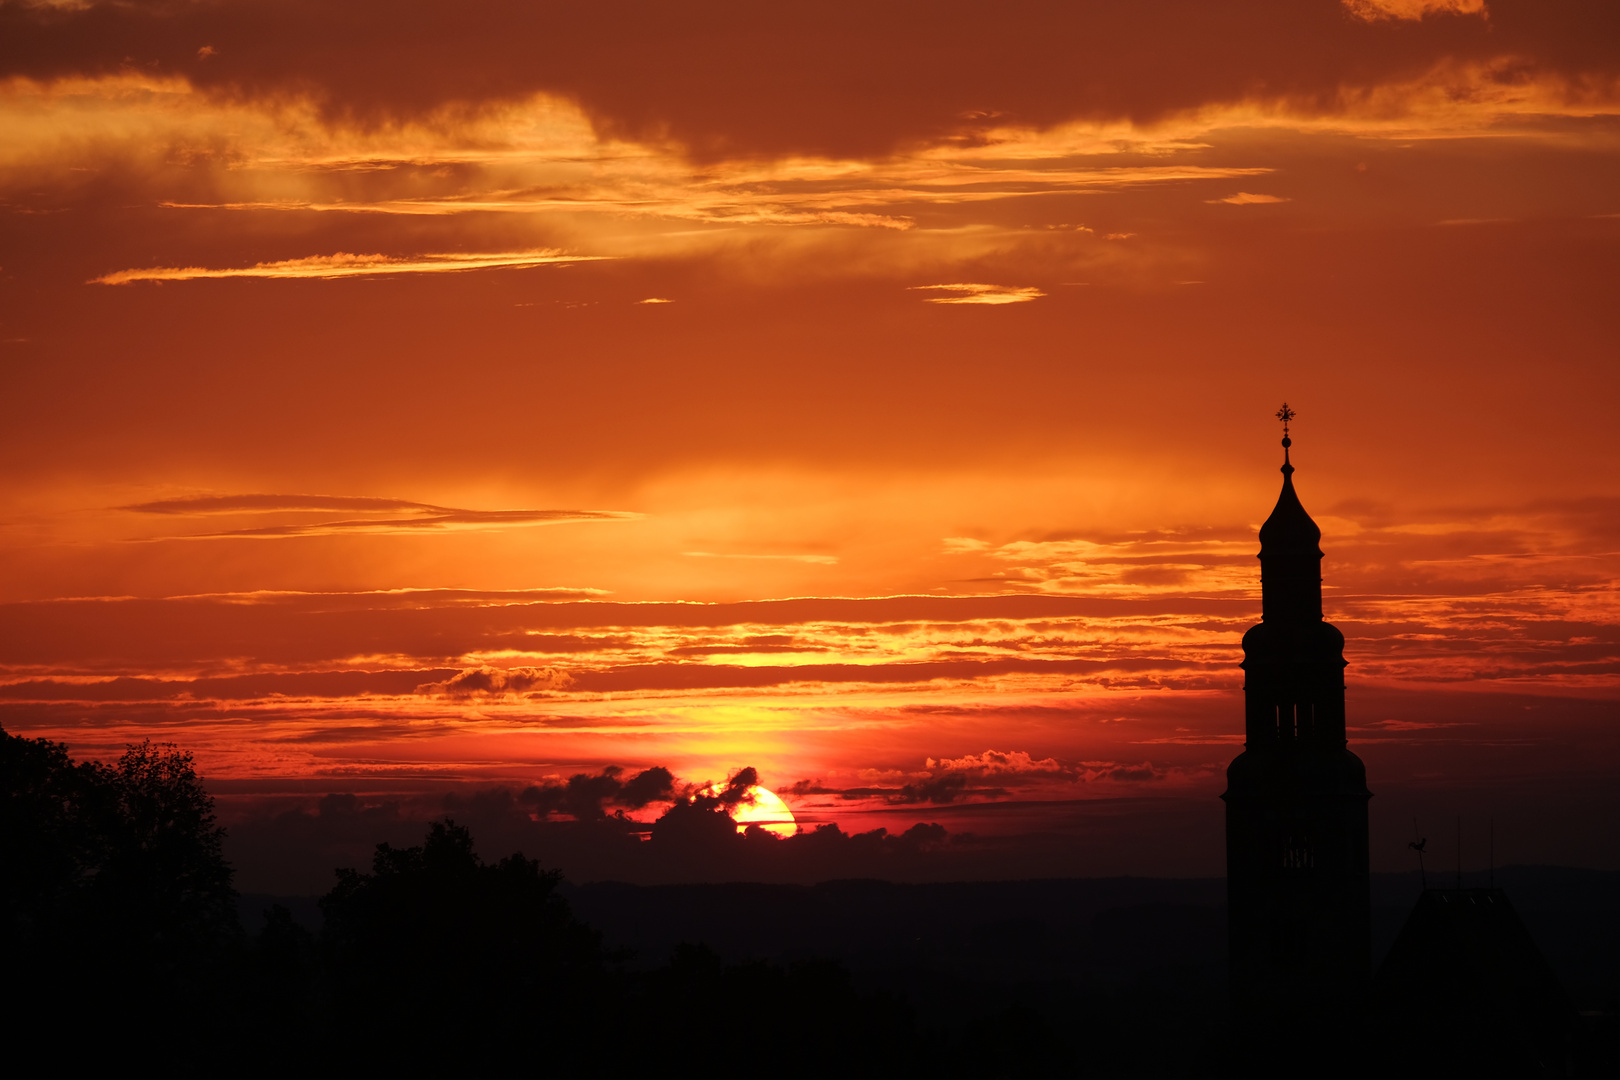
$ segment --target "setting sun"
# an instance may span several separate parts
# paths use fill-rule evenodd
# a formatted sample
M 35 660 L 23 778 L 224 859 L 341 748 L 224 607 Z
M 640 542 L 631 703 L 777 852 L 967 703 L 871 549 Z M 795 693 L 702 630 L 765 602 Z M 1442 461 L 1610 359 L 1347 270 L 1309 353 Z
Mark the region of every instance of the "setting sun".
M 745 833 L 750 825 L 756 825 L 780 837 L 791 837 L 799 830 L 792 811 L 782 799 L 770 790 L 758 785 L 752 785 L 747 788 L 744 796 L 729 809 L 730 815 L 737 824 L 738 833 Z M 715 797 L 722 795 L 724 785 L 711 785 L 700 792 L 702 796 Z

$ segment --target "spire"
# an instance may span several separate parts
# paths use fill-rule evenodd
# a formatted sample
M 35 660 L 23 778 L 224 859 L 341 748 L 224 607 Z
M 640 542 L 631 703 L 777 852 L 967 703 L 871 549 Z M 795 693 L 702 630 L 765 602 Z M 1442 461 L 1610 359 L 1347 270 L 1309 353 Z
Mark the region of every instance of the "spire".
M 1302 506 L 1294 487 L 1289 426 L 1295 412 L 1286 404 L 1276 413 L 1283 426 L 1282 490 L 1259 535 L 1264 618 L 1243 635 L 1245 748 L 1227 770 L 1226 813 L 1229 952 L 1235 1043 L 1253 1050 L 1262 1066 L 1292 1066 L 1341 1042 L 1365 995 L 1370 929 L 1366 769 L 1346 745 L 1344 636 L 1322 618 L 1320 531 Z
M 1281 444 L 1285 452 L 1285 459 L 1281 470 L 1287 478 L 1291 478 L 1294 469 L 1289 460 L 1289 450 L 1292 444 L 1289 432 L 1290 421 L 1297 415 L 1285 401 L 1275 416 L 1283 423 L 1283 436 Z
M 1295 470 L 1288 455 L 1292 444 L 1288 426 L 1296 414 L 1285 402 L 1276 415 L 1285 427 L 1283 437 L 1284 461 L 1280 469 L 1284 477 L 1282 489 L 1274 509 L 1260 531 L 1262 571 L 1263 617 L 1265 621 L 1299 622 L 1321 620 L 1320 530 L 1303 507 L 1295 490 L 1292 477 Z

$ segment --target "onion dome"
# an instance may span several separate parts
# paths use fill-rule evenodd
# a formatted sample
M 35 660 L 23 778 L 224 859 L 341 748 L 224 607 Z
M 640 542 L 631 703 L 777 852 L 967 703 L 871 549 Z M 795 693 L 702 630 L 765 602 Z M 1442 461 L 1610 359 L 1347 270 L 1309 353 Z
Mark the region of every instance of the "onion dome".
M 1260 530 L 1262 574 L 1263 619 L 1268 622 L 1320 621 L 1322 617 L 1320 561 L 1323 555 L 1319 547 L 1321 531 L 1302 506 L 1293 483 L 1294 468 L 1288 455 L 1292 443 L 1287 426 L 1295 414 L 1285 403 L 1277 414 L 1284 424 L 1284 462 L 1281 467 L 1284 479 L 1278 500 L 1270 516 Z

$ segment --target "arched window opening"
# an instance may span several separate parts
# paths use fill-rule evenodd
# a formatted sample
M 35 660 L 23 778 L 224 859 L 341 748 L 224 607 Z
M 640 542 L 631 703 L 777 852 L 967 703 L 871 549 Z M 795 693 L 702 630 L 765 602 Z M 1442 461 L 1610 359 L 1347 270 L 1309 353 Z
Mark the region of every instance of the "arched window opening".
M 1279 740 L 1286 742 L 1294 739 L 1296 735 L 1294 709 L 1293 705 L 1289 703 L 1282 703 L 1277 706 L 1277 732 Z
M 1308 832 L 1293 832 L 1286 835 L 1282 846 L 1281 865 L 1283 869 L 1296 872 L 1304 872 L 1314 869 L 1314 845 L 1313 838 Z

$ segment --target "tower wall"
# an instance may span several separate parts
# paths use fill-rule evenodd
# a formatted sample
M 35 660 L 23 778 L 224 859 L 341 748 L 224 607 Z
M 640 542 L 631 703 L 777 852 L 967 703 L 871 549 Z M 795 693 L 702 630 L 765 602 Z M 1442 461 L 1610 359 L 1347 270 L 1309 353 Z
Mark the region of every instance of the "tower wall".
M 1285 464 L 1283 494 L 1262 532 L 1263 620 L 1245 635 L 1245 750 L 1230 764 L 1225 795 L 1231 979 L 1238 1034 L 1274 1037 L 1281 1023 L 1297 1033 L 1359 1006 L 1368 982 L 1370 935 L 1367 791 L 1364 765 L 1346 746 L 1343 634 L 1322 619 L 1319 532 L 1294 495 L 1291 465 Z

